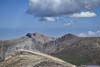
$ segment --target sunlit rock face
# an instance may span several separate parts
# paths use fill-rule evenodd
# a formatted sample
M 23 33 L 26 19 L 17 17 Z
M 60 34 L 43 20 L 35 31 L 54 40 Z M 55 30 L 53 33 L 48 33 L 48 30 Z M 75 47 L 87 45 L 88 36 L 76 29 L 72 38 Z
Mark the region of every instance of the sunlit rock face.
M 40 43 L 44 44 L 45 43 L 49 43 L 47 42 L 53 41 L 56 39 L 52 37 L 49 37 L 45 35 L 38 33 L 28 33 L 25 35 L 39 42 Z
M 20 50 L 10 56 L 8 57 L 6 57 L 5 61 L 3 61 L 0 65 L 0 67 L 76 67 L 76 66 L 66 62 L 57 58 L 44 54 L 39 52 L 26 50 Z
M 2 60 L 6 57 L 10 55 L 20 49 L 30 50 L 33 51 L 34 50 L 44 52 L 46 51 L 45 48 L 44 44 L 51 41 L 55 40 L 55 38 L 46 36 L 46 35 L 41 34 L 37 33 L 27 33 L 26 36 L 21 37 L 17 39 L 12 40 L 0 41 L 0 55 L 1 59 L 0 60 Z

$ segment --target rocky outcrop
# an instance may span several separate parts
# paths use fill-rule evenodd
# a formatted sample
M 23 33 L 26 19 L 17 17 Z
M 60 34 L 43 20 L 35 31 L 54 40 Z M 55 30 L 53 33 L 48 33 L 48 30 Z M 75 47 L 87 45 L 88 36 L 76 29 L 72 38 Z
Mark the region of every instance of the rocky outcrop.
M 12 55 L 6 58 L 5 61 L 3 61 L 0 65 L 0 67 L 76 67 L 76 66 L 66 62 L 54 57 L 44 54 L 39 52 L 26 50 L 20 50 L 18 51 Z
M 28 36 L 28 37 L 33 39 L 39 42 L 40 43 L 44 44 L 45 43 L 49 43 L 47 42 L 53 41 L 56 39 L 52 37 L 49 37 L 45 35 L 38 33 L 27 33 L 26 36 Z
M 16 51 L 20 49 L 31 50 L 32 51 L 33 50 L 37 50 L 42 52 L 46 51 L 44 49 L 44 43 L 50 42 L 51 41 L 55 39 L 51 37 L 48 37 L 44 35 L 37 33 L 28 33 L 27 35 L 17 39 L 13 40 L 11 40 L 1 41 L 0 44 L 1 47 L 0 48 L 1 52 L 0 50 L 0 55 L 1 61 L 5 59 L 4 58 L 10 55 Z

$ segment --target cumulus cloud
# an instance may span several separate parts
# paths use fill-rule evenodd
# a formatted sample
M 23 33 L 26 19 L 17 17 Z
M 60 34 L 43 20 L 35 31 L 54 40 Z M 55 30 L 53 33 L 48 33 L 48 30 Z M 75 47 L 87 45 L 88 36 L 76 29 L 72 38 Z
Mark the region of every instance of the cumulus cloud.
M 57 18 L 55 17 L 44 17 L 40 19 L 40 21 L 44 21 L 53 22 L 57 20 Z
M 29 0 L 29 8 L 27 12 L 28 13 L 38 17 L 52 17 L 56 16 L 69 15 L 75 13 L 80 12 L 84 10 L 89 10 L 99 5 L 100 4 L 100 0 Z
M 100 38 L 100 30 L 96 31 L 95 32 L 93 31 L 89 31 L 86 33 L 80 33 L 79 36 L 84 37 L 98 37 L 99 36 Z
M 75 13 L 69 16 L 75 18 L 80 18 L 91 17 L 95 17 L 96 15 L 96 13 L 88 11 L 87 12 Z

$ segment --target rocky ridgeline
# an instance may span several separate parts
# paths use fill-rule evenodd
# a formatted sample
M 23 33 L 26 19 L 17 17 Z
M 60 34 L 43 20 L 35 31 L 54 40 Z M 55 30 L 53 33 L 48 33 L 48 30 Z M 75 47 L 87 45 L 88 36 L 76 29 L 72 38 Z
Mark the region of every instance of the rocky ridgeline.
M 67 34 L 59 38 L 55 39 L 56 38 L 46 36 L 42 34 L 36 33 L 30 33 L 26 34 L 26 36 L 13 40 L 0 41 L 0 59 L 2 60 L 6 59 L 4 58 L 10 55 L 16 51 L 20 49 L 22 49 L 34 51 L 34 50 L 36 51 L 40 51 L 40 52 L 49 54 L 60 58 L 64 60 L 77 65 L 92 64 L 100 64 L 100 60 L 99 62 L 100 56 L 100 37 L 79 37 L 75 35 L 71 34 Z
M 44 54 L 39 52 L 26 50 L 20 50 L 14 53 L 14 54 L 9 57 L 7 57 L 2 63 L 1 61 L 0 67 L 76 67 L 76 66 L 69 63 L 61 60 L 57 58 Z
M 25 34 L 27 35 L 20 38 L 13 40 L 0 41 L 0 57 L 1 61 L 5 59 L 5 57 L 6 57 L 10 55 L 16 51 L 20 49 L 30 50 L 32 50 L 30 51 L 35 50 L 43 52 L 46 51 L 43 49 L 45 49 L 43 44 L 54 40 L 56 38 L 48 37 L 47 36 L 37 33 L 27 33 L 29 34 Z

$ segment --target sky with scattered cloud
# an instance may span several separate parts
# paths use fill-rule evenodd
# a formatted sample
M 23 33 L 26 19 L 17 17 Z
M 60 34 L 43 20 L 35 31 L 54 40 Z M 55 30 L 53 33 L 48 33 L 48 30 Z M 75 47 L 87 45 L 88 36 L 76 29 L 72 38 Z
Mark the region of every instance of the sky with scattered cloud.
M 90 0 L 92 1 L 88 0 L 41 0 L 43 1 L 39 0 L 29 0 L 29 10 L 28 8 L 27 13 L 32 14 L 35 16 L 40 17 L 44 17 L 59 16 L 66 15 L 70 15 L 74 13 L 83 12 L 81 11 L 87 10 L 87 11 L 92 9 L 98 6 L 99 6 L 99 2 L 100 2 L 99 0 Z
M 18 37 L 22 36 L 27 33 L 30 32 L 37 32 L 52 36 L 58 37 L 65 34 L 69 33 L 76 34 L 80 36 L 100 36 L 99 32 L 97 31 L 100 31 L 100 0 L 0 0 L 0 39 L 9 39 Z
M 70 17 L 77 18 L 83 18 L 81 17 L 85 18 L 88 17 L 86 18 L 91 17 L 96 17 L 96 13 L 92 12 L 88 12 L 90 11 L 87 12 L 75 13 L 71 15 L 70 16 Z
M 88 37 L 86 36 L 91 37 L 96 37 L 100 36 L 100 30 L 96 31 L 89 31 L 85 33 L 83 32 L 78 35 L 82 37 Z

